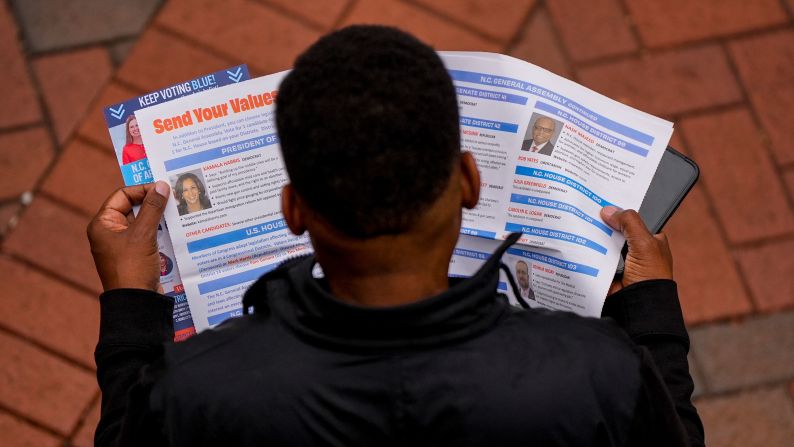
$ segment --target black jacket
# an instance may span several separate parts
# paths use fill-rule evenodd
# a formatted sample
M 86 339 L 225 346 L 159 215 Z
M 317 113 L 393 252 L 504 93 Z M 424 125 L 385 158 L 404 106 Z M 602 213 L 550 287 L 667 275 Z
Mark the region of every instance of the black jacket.
M 183 343 L 171 344 L 171 299 L 141 290 L 114 290 L 101 295 L 101 329 L 96 354 L 98 380 L 102 391 L 102 415 L 96 434 L 96 445 L 174 446 L 317 445 L 361 446 L 484 445 L 605 445 L 671 446 L 703 443 L 702 426 L 690 399 L 693 386 L 687 365 L 688 339 L 672 281 L 648 281 L 627 288 L 609 298 L 604 311 L 615 320 L 582 318 L 569 313 L 515 309 L 496 293 L 500 251 L 472 278 L 454 282 L 446 293 L 397 308 L 361 308 L 335 300 L 311 273 L 312 257 L 291 261 L 257 281 L 246 294 L 245 307 L 254 306 L 254 314 L 230 320 Z

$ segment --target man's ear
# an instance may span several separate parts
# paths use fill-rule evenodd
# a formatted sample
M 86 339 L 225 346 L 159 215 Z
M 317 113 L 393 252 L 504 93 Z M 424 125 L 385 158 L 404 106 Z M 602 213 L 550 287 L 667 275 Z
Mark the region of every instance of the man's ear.
M 293 234 L 298 235 L 303 234 L 306 230 L 303 213 L 300 204 L 300 200 L 292 186 L 288 183 L 282 188 L 281 201 L 282 214 L 283 214 L 288 227 Z
M 479 172 L 473 155 L 469 152 L 462 152 L 460 159 L 461 174 L 460 178 L 461 184 L 461 205 L 467 209 L 471 209 L 475 207 L 479 201 L 481 181 Z

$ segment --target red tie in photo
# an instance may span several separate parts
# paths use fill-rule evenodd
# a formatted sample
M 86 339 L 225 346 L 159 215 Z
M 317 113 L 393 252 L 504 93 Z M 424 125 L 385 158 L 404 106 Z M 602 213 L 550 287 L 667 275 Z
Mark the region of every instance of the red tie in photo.
M 533 146 L 532 148 L 532 152 L 537 152 L 539 150 L 538 146 Z

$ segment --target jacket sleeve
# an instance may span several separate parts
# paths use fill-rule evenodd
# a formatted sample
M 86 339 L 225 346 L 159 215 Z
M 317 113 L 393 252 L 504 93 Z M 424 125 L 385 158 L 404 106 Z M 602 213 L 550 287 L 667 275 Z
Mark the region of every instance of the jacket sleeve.
M 614 319 L 636 344 L 647 349 L 671 396 L 677 413 L 687 433 L 691 446 L 704 446 L 704 432 L 701 420 L 691 400 L 694 384 L 689 371 L 687 356 L 689 349 L 689 339 L 682 315 L 675 282 L 671 280 L 651 280 L 633 284 L 610 296 L 606 300 L 602 315 Z
M 152 440 L 161 438 L 161 431 L 156 425 L 156 420 L 148 414 L 148 391 L 153 383 L 162 358 L 164 343 L 173 340 L 173 300 L 166 296 L 149 291 L 133 289 L 118 289 L 103 293 L 100 297 L 100 332 L 95 354 L 98 383 L 102 393 L 101 416 L 95 435 L 95 446 L 114 446 L 129 445 L 126 433 Z M 162 445 L 162 442 L 153 442 L 146 445 Z

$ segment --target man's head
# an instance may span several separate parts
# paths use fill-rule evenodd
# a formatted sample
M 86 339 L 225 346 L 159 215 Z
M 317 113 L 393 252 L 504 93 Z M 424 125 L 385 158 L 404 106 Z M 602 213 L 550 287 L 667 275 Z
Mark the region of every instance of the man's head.
M 277 124 L 284 160 L 291 182 L 284 195 L 292 194 L 318 217 L 346 236 L 362 239 L 383 235 L 399 234 L 410 229 L 444 192 L 460 163 L 459 118 L 455 90 L 446 69 L 433 49 L 411 36 L 396 29 L 378 26 L 352 26 L 323 37 L 297 59 L 293 70 L 281 84 L 277 105 Z
M 540 117 L 534 121 L 532 130 L 533 142 L 538 145 L 548 142 L 554 133 L 556 126 L 554 120 L 547 117 Z
M 519 286 L 522 290 L 526 290 L 530 288 L 529 281 L 529 269 L 526 261 L 518 260 L 515 266 L 516 275 Z

